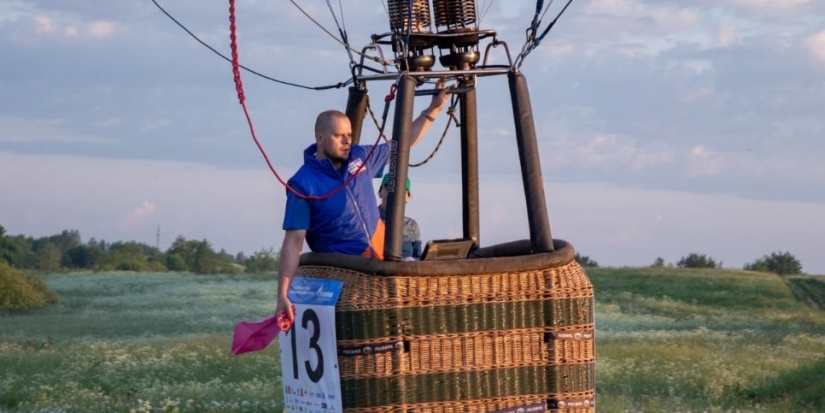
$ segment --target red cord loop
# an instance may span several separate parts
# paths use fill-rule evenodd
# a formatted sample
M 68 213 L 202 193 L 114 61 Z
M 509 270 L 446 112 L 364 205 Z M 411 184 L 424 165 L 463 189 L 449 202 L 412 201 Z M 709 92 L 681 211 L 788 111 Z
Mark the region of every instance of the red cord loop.
M 389 94 L 385 97 L 385 102 L 388 103 L 392 101 L 395 97 L 395 95 L 397 88 L 397 84 L 393 84 L 391 87 Z

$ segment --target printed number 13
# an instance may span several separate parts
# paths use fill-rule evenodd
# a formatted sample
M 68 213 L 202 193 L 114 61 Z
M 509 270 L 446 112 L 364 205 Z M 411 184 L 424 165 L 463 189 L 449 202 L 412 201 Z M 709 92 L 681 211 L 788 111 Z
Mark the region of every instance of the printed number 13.
M 313 383 L 317 383 L 323 377 L 324 369 L 324 363 L 323 354 L 318 343 L 320 336 L 320 322 L 318 316 L 315 311 L 311 309 L 307 309 L 303 314 L 301 318 L 301 324 L 304 329 L 307 329 L 309 323 L 313 323 L 313 332 L 310 338 L 309 347 L 315 351 L 317 355 L 318 363 L 315 369 L 312 368 L 309 360 L 305 361 L 305 366 L 308 377 Z M 298 367 L 297 345 L 296 332 L 296 328 L 294 327 L 288 334 L 291 334 L 292 354 L 292 363 L 295 380 L 299 380 Z

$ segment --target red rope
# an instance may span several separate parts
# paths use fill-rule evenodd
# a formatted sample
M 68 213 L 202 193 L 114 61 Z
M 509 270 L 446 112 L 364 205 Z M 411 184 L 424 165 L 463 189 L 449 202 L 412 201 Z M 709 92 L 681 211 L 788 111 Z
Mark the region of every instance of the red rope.
M 281 184 L 289 191 L 298 197 L 303 199 L 314 200 L 319 200 L 327 198 L 339 192 L 349 185 L 354 178 L 365 168 L 367 163 L 372 156 L 381 138 L 380 132 L 378 138 L 368 153 L 366 159 L 355 173 L 352 173 L 350 177 L 340 186 L 323 195 L 306 195 L 300 193 L 283 180 L 271 163 L 269 157 L 257 138 L 253 124 L 245 102 L 245 96 L 241 77 L 237 43 L 235 8 L 235 0 L 229 0 L 230 41 L 233 75 L 239 102 L 242 107 L 253 139 L 260 152 L 264 158 L 270 170 Z M 397 86 L 393 83 L 390 93 L 385 99 L 386 105 L 394 99 Z

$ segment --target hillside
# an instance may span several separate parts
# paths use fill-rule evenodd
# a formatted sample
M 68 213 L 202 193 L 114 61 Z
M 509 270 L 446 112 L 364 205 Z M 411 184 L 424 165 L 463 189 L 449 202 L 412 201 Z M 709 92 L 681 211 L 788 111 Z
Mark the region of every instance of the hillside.
M 762 407 L 752 411 L 821 411 L 825 406 L 825 314 L 797 298 L 782 278 L 772 274 L 741 271 L 658 268 L 596 269 L 587 270 L 596 291 L 597 361 L 597 388 L 600 412 L 653 411 L 721 411 L 741 409 L 746 402 Z M 813 277 L 795 277 L 807 280 Z

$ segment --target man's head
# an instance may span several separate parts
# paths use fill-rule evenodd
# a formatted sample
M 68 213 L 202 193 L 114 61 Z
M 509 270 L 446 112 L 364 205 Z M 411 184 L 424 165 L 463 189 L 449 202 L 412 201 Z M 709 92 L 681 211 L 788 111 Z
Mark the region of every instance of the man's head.
M 385 174 L 382 179 L 381 185 L 380 185 L 378 193 L 381 199 L 381 205 L 386 206 L 389 191 L 387 187 L 390 182 L 391 178 L 389 174 Z M 406 203 L 410 200 L 411 195 L 410 190 L 411 183 L 409 177 L 408 177 L 406 181 Z
M 315 135 L 317 146 L 316 159 L 330 159 L 335 167 L 339 167 L 348 160 L 350 150 L 352 129 L 349 119 L 344 113 L 336 110 L 330 110 L 320 113 L 316 119 L 315 128 Z

